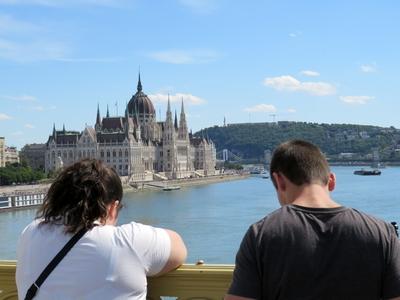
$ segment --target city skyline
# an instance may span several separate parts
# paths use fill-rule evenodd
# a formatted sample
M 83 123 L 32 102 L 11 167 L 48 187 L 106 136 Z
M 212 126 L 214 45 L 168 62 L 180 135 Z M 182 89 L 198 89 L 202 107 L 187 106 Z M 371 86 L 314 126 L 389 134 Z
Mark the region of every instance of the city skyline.
M 168 93 L 173 111 L 179 109 L 183 98 L 188 121 L 193 132 L 215 125 L 223 126 L 225 117 L 227 123 L 286 121 L 298 121 L 324 123 L 344 123 L 400 127 L 398 98 L 400 93 L 396 79 L 400 64 L 397 58 L 400 48 L 397 37 L 400 32 L 400 3 L 393 1 L 376 2 L 360 1 L 325 3 L 318 1 L 271 1 L 231 2 L 224 0 L 129 1 L 125 0 L 0 0 L 0 136 L 5 136 L 7 145 L 20 147 L 29 143 L 46 143 L 55 122 L 57 129 L 81 131 L 85 125 L 94 126 L 98 104 L 102 116 L 106 116 L 107 104 L 111 115 L 123 116 L 126 104 L 135 92 L 139 68 L 144 91 L 154 103 L 158 120 L 165 120 Z

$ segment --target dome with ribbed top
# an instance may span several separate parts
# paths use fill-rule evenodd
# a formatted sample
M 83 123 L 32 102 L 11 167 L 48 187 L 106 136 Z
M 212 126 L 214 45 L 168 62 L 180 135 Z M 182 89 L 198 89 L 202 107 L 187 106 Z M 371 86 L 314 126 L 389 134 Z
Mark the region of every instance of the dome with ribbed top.
M 155 110 L 152 102 L 149 98 L 142 90 L 142 86 L 140 77 L 140 73 L 139 72 L 139 76 L 137 88 L 137 92 L 133 95 L 128 104 L 128 112 L 130 116 L 134 117 L 137 115 L 153 115 L 155 114 Z

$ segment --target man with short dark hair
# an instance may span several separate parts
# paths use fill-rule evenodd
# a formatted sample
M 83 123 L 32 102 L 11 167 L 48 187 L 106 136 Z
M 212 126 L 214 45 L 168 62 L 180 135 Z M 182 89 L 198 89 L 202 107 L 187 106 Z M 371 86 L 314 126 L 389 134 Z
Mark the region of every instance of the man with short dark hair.
M 400 299 L 400 243 L 392 225 L 356 210 L 342 206 L 331 199 L 330 192 L 335 188 L 335 176 L 331 173 L 325 157 L 315 145 L 299 140 L 294 140 L 282 144 L 274 151 L 270 167 L 270 174 L 282 207 L 251 226 L 243 239 L 236 257 L 236 264 L 232 283 L 225 300 L 260 299 Z

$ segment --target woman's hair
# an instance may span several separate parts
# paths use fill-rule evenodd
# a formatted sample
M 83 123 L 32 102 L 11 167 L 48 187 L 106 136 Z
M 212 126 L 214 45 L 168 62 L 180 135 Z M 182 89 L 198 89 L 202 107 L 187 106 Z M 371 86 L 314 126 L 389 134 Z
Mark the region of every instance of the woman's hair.
M 107 206 L 116 200 L 121 201 L 123 192 L 120 178 L 114 169 L 107 166 L 101 161 L 93 159 L 84 159 L 66 168 L 59 174 L 54 182 L 50 187 L 42 206 L 38 212 L 37 217 L 43 219 L 42 224 L 50 223 L 61 224 L 66 227 L 65 232 L 74 233 L 83 228 L 90 230 L 94 226 L 93 222 L 97 220 L 102 221 L 106 219 L 107 215 Z

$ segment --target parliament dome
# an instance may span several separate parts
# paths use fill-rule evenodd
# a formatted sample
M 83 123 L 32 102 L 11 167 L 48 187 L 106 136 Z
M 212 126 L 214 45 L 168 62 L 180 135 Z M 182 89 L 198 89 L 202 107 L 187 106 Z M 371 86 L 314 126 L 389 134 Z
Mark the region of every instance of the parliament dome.
M 128 112 L 130 116 L 140 115 L 155 114 L 155 110 L 152 102 L 149 98 L 142 90 L 142 86 L 140 78 L 140 73 L 137 87 L 137 91 L 132 97 L 128 103 Z

